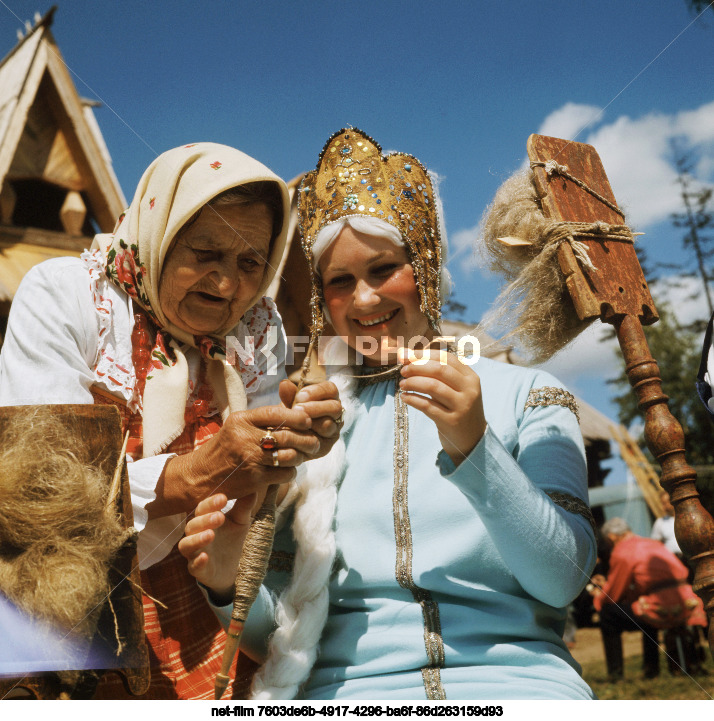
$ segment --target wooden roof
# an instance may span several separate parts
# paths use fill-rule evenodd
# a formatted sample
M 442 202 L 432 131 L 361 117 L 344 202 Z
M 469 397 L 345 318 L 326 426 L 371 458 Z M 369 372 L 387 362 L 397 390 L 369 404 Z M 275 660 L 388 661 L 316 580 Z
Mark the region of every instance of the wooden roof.
M 20 36 L 18 44 L 0 62 L 0 300 L 11 300 L 20 279 L 33 264 L 57 255 L 76 255 L 89 245 L 96 230 L 110 233 L 126 202 L 112 167 L 112 162 L 92 110 L 94 103 L 80 98 L 50 30 L 55 7 Z
M 80 98 L 50 30 L 54 8 L 39 20 L 0 63 L 0 183 L 10 179 L 40 179 L 64 189 L 86 193 L 92 215 L 102 230 L 110 231 L 126 202 L 112 167 L 111 159 L 93 114 L 92 103 Z

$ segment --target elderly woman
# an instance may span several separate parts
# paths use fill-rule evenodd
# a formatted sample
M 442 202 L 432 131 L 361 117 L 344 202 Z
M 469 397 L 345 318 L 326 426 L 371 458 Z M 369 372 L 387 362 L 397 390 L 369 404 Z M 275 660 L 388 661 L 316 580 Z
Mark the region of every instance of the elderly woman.
M 14 300 L 0 363 L 0 403 L 7 405 L 66 403 L 109 403 L 119 407 L 128 436 L 129 471 L 143 590 L 146 630 L 152 665 L 151 698 L 210 698 L 225 636 L 174 546 L 183 534 L 184 521 L 200 500 L 219 490 L 229 499 L 239 499 L 229 514 L 244 523 L 269 484 L 290 482 L 300 461 L 326 453 L 334 442 L 341 408 L 331 383 L 312 388 L 304 395 L 305 404 L 291 409 L 280 403 L 278 387 L 284 377 L 285 338 L 274 303 L 264 296 L 285 247 L 289 202 L 286 185 L 265 166 L 235 149 L 209 142 L 173 149 L 159 156 L 142 176 L 133 201 L 111 235 L 97 235 L 91 253 L 45 262 L 28 272 Z M 117 698 L 125 695 L 117 679 L 104 678 L 97 697 Z M 260 443 L 271 427 L 278 447 L 264 450 Z M 286 380 L 282 396 L 291 401 L 290 385 Z
M 431 177 L 415 157 L 397 153 L 384 157 L 375 141 L 356 129 L 346 129 L 330 137 L 317 166 L 303 181 L 298 209 L 303 245 L 313 271 L 313 322 L 318 336 L 324 313 L 339 336 L 326 349 L 327 364 L 353 359 L 333 375 L 346 410 L 342 437 L 326 457 L 306 464 L 289 526 L 276 537 L 277 552 L 295 552 L 293 573 L 269 572 L 265 586 L 279 593 L 274 610 L 268 593 L 261 595 L 248 620 L 254 636 L 273 634 L 252 688 L 255 698 L 358 699 L 588 699 L 593 697 L 562 639 L 568 603 L 584 588 L 595 561 L 596 546 L 587 499 L 586 465 L 574 398 L 545 372 L 480 359 L 473 368 L 452 352 L 404 350 L 438 337 L 446 245 Z M 238 548 L 243 530 L 223 523 L 220 497 L 203 501 L 179 545 L 192 573 L 214 590 L 217 601 L 231 589 L 215 558 L 222 547 Z

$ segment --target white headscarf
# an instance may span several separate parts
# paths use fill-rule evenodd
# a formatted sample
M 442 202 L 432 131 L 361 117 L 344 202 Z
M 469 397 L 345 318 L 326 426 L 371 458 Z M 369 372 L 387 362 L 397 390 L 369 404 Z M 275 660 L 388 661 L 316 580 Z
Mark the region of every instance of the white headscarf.
M 159 302 L 159 285 L 162 268 L 177 233 L 194 214 L 220 193 L 238 186 L 261 181 L 273 182 L 279 187 L 283 206 L 282 228 L 272 244 L 261 286 L 246 311 L 261 299 L 274 276 L 285 248 L 288 229 L 290 203 L 286 184 L 264 165 L 236 149 L 213 143 L 196 143 L 167 151 L 154 160 L 142 176 L 129 209 L 121 215 L 113 233 L 97 235 L 92 246 L 103 251 L 108 278 L 133 298 L 149 315 L 160 330 L 152 357 L 158 360 L 147 379 L 143 400 L 143 456 L 147 457 L 161 452 L 183 432 L 185 406 L 188 393 L 188 367 L 184 353 L 187 346 L 198 347 L 208 362 L 208 376 L 224 416 L 229 412 L 243 410 L 247 407 L 245 390 L 238 367 L 225 363 L 225 336 L 231 334 L 232 327 L 221 328 L 211 335 L 194 336 L 169 322 Z

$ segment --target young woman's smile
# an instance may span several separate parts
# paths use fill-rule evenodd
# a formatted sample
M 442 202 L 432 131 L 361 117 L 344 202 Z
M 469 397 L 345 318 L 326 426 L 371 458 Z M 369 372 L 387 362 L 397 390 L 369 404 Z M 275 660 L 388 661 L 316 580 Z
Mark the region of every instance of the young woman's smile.
M 378 325 L 385 325 L 395 317 L 400 310 L 397 309 L 389 313 L 373 318 L 367 318 L 355 319 L 355 323 L 359 326 L 365 328 L 373 328 Z
M 347 226 L 320 258 L 319 269 L 322 280 L 324 298 L 330 320 L 337 334 L 344 337 L 350 346 L 363 354 L 368 365 L 376 365 L 396 361 L 396 349 L 415 339 L 432 338 L 432 332 L 420 308 L 418 290 L 405 248 L 383 237 L 365 234 Z

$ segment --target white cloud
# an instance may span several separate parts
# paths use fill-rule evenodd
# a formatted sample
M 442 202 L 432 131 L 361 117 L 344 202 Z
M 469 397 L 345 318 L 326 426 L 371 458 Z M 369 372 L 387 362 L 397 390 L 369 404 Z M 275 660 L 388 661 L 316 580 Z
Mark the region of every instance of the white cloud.
M 702 279 L 695 277 L 670 276 L 661 279 L 657 284 L 655 291 L 658 299 L 667 302 L 680 324 L 685 325 L 689 324 L 696 320 L 707 320 L 710 314 L 708 310 L 706 299 L 703 293 Z
M 617 357 L 617 341 L 613 338 L 607 340 L 603 339 L 610 327 L 596 321 L 582 333 L 567 347 L 540 367 L 554 375 L 567 386 L 577 391 L 579 384 L 579 379 L 591 377 L 605 379 L 615 378 L 620 372 L 621 364 Z
M 671 153 L 670 140 L 674 135 L 672 118 L 661 115 L 651 114 L 636 120 L 623 116 L 611 124 L 601 127 L 587 137 L 587 142 L 595 147 L 601 158 L 618 203 L 626 210 L 629 223 L 638 229 L 668 218 L 671 213 L 679 210 L 681 202 L 675 187 L 676 171 L 669 157 Z
M 698 178 L 710 179 L 714 178 L 714 152 L 710 156 L 703 155 L 697 163 L 696 174 Z
M 475 269 L 480 267 L 479 260 L 475 252 L 476 241 L 479 231 L 479 225 L 477 224 L 473 227 L 459 230 L 449 235 L 449 255 L 447 259 L 447 267 L 453 270 L 457 267 L 467 272 L 471 272 Z
M 707 144 L 711 145 L 714 141 L 714 101 L 691 111 L 682 111 L 674 115 L 677 130 L 688 138 L 691 143 L 700 144 Z
M 597 122 L 603 110 L 596 106 L 568 102 L 560 108 L 549 114 L 543 122 L 536 133 L 558 138 L 573 139 L 586 127 Z
M 696 149 L 693 173 L 702 182 L 714 182 L 714 101 L 695 109 L 670 114 L 662 113 L 650 113 L 637 118 L 622 116 L 609 123 L 602 123 L 599 109 L 593 106 L 567 103 L 546 116 L 537 133 L 572 139 L 577 132 L 591 122 L 594 127 L 576 139 L 593 145 L 600 155 L 618 203 L 627 211 L 629 223 L 640 229 L 668 219 L 670 214 L 681 210 L 681 201 L 676 188 L 676 170 L 672 157 L 672 142 L 675 141 L 682 150 Z

